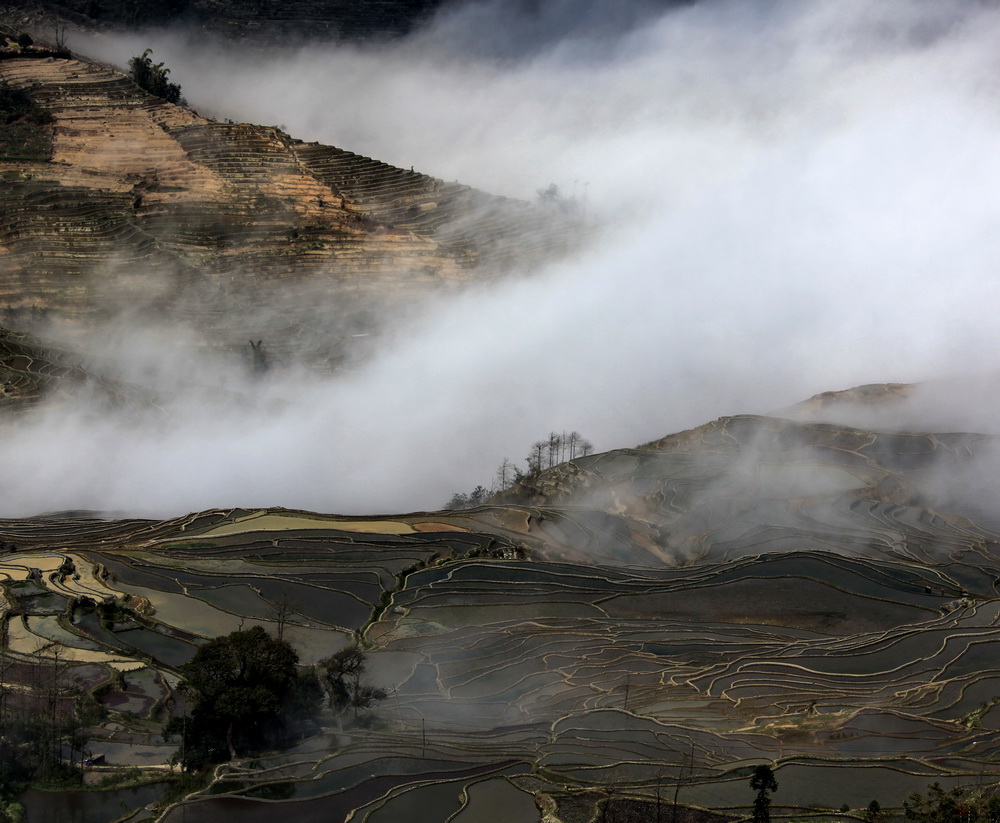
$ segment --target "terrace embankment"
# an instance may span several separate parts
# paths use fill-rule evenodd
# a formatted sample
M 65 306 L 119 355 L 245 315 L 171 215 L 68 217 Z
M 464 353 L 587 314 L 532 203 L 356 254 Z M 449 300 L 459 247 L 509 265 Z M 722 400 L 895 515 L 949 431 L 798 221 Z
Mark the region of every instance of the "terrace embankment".
M 124 309 L 153 311 L 195 324 L 211 338 L 244 344 L 249 332 L 239 309 L 269 306 L 274 316 L 260 333 L 275 352 L 292 341 L 305 316 L 322 304 L 325 325 L 337 327 L 327 342 L 326 361 L 336 361 L 339 347 L 372 329 L 374 306 L 401 305 L 437 290 L 534 267 L 569 248 L 579 237 L 579 226 L 527 203 L 496 197 L 331 147 L 302 143 L 275 128 L 213 121 L 144 93 L 126 77 L 105 67 L 64 58 L 0 60 L 0 81 L 29 96 L 33 106 L 52 119 L 50 160 L 0 159 L 0 299 L 13 328 L 46 314 L 88 320 Z

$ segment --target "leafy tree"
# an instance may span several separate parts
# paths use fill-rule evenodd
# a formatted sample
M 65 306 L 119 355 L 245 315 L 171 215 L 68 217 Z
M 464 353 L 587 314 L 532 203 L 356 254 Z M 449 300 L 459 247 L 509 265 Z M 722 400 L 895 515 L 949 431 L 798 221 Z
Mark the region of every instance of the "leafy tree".
M 181 88 L 178 84 L 169 82 L 168 76 L 170 69 L 165 68 L 163 63 L 153 63 L 151 56 L 152 50 L 147 48 L 141 55 L 132 57 L 129 62 L 129 74 L 140 88 L 171 103 L 184 105 L 184 101 L 181 95 Z
M 273 638 L 259 625 L 216 638 L 199 648 L 192 660 L 181 668 L 184 678 L 182 686 L 194 699 L 191 728 L 195 734 L 189 748 L 195 755 L 195 761 L 210 762 L 219 758 L 221 752 L 228 751 L 229 759 L 237 758 L 238 749 L 245 750 L 265 738 L 269 725 L 276 720 L 285 700 L 293 691 L 297 677 L 298 655 L 289 643 Z
M 750 787 L 757 792 L 754 803 L 752 823 L 769 823 L 770 817 L 771 792 L 776 791 L 778 787 L 770 766 L 761 765 L 756 767 L 750 781 Z
M 877 800 L 871 800 L 862 815 L 865 823 L 878 823 L 882 816 L 881 807 Z

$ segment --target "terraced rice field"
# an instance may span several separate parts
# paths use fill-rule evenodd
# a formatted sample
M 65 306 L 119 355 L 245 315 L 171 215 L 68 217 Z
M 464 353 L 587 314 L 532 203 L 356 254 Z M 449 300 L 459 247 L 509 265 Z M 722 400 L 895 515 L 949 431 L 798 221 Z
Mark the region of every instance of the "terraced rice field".
M 279 603 L 292 607 L 285 630 L 309 665 L 358 638 L 367 647 L 370 678 L 389 693 L 365 724 L 324 713 L 323 732 L 293 749 L 225 766 L 210 786 L 167 813 L 167 821 L 271 820 L 278 802 L 297 820 L 408 821 L 576 821 L 605 813 L 646 814 L 677 792 L 681 803 L 742 816 L 753 802 L 747 776 L 756 763 L 773 763 L 779 785 L 772 813 L 794 818 L 815 809 L 864 808 L 872 798 L 891 808 L 928 783 L 1000 782 L 1000 597 L 1000 538 L 986 519 L 940 504 L 927 490 L 929 476 L 973 461 L 989 441 L 976 435 L 887 435 L 765 418 L 729 418 L 639 449 L 589 456 L 550 470 L 497 505 L 466 511 L 356 519 L 293 511 L 212 511 L 164 522 L 63 519 L 0 522 L 8 658 L 15 661 L 59 655 L 131 730 L 96 729 L 92 748 L 119 764 L 163 765 L 178 743 L 157 737 L 158 726 L 177 707 L 178 668 L 206 638 L 256 624 L 275 631 Z M 132 618 L 104 625 L 85 601 L 126 597 Z
M 276 360 L 305 357 L 314 366 L 336 367 L 375 328 L 374 317 L 444 289 L 535 268 L 581 243 L 580 223 L 524 202 L 500 198 L 332 147 L 304 143 L 273 127 L 214 122 L 147 94 L 121 73 L 92 63 L 49 57 L 5 59 L 0 66 L 0 82 L 28 95 L 40 114 L 53 121 L 44 127 L 52 146 L 31 159 L 0 156 L 0 247 L 4 249 L 5 273 L 0 288 L 8 324 L 19 327 L 42 314 L 84 324 L 106 317 L 108 291 L 126 301 L 140 289 L 157 320 L 196 326 L 214 345 L 246 346 L 246 322 L 233 320 L 237 307 L 273 309 L 258 333 Z M 29 399 L 22 368 L 15 365 L 18 398 Z M 315 301 L 324 294 L 321 312 Z

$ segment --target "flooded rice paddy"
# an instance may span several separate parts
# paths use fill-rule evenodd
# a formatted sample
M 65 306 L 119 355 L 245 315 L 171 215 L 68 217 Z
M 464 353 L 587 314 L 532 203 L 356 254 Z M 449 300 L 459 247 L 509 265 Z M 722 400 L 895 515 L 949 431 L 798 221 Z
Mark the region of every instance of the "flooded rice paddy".
M 926 784 L 1000 781 L 1000 597 L 1000 538 L 989 527 L 917 493 L 928 471 L 975 455 L 976 437 L 878 434 L 747 417 L 718 421 L 673 443 L 584 458 L 549 471 L 526 497 L 472 510 L 364 519 L 285 511 L 212 511 L 164 522 L 73 520 L 0 521 L 0 538 L 18 548 L 0 559 L 5 589 L 6 658 L 26 667 L 31 659 L 59 659 L 110 712 L 90 742 L 109 768 L 165 769 L 178 741 L 163 741 L 159 728 L 183 703 L 176 694 L 180 668 L 208 638 L 256 625 L 283 630 L 308 666 L 357 638 L 366 648 L 371 680 L 389 695 L 362 724 L 323 710 L 320 733 L 291 750 L 235 764 L 163 817 L 176 822 L 271 820 L 280 813 L 299 821 L 506 823 L 540 821 L 544 810 L 594 819 L 610 800 L 641 804 L 678 793 L 681 803 L 742 815 L 753 802 L 747 771 L 760 762 L 774 764 L 780 788 L 771 812 L 793 818 L 807 809 L 863 808 L 873 798 L 889 809 Z M 124 611 L 110 621 L 96 610 L 98 601 L 122 603 Z M 85 819 L 101 821 L 103 799 Z

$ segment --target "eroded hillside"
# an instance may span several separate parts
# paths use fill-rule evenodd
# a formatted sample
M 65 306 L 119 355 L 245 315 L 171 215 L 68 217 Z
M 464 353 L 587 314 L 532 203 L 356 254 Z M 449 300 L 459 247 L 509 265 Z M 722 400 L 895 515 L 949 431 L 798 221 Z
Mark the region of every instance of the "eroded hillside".
M 28 58 L 0 60 L 0 81 L 28 97 L 51 121 L 37 126 L 51 135 L 49 159 L 0 158 L 0 294 L 9 327 L 19 328 L 43 315 L 88 320 L 127 310 L 185 321 L 216 341 L 243 344 L 250 334 L 266 338 L 274 351 L 291 348 L 311 323 L 327 361 L 336 361 L 353 337 L 373 331 L 375 314 L 438 290 L 533 267 L 567 249 L 577 231 L 570 222 L 525 203 L 499 198 L 331 147 L 299 142 L 276 128 L 210 121 L 145 93 L 125 77 L 105 67 L 73 60 Z M 263 315 L 248 332 L 245 316 Z

